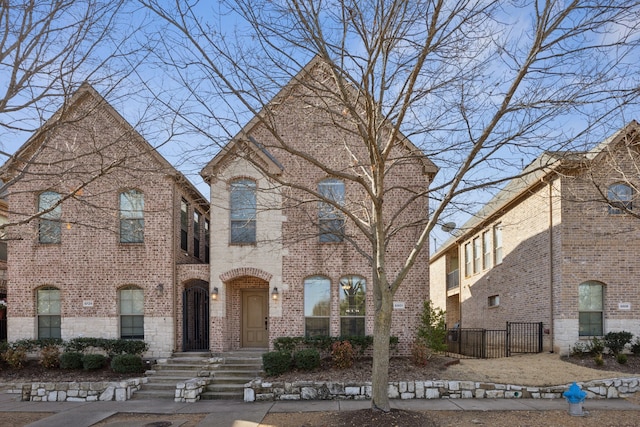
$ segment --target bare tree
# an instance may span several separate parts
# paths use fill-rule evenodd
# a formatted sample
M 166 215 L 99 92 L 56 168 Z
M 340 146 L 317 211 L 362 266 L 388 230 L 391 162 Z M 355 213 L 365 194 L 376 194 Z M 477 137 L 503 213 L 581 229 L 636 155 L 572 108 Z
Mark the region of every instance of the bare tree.
M 212 11 L 196 1 L 168 3 L 146 0 L 141 1 L 161 19 L 164 50 L 157 52 L 171 77 L 189 93 L 189 99 L 173 109 L 184 122 L 216 144 L 235 133 L 247 118 L 256 117 L 288 153 L 360 188 L 367 203 L 340 204 L 313 189 L 270 174 L 275 181 L 339 209 L 354 225 L 369 246 L 360 250 L 371 261 L 375 312 L 372 406 L 387 412 L 391 409 L 387 395 L 390 328 L 393 298 L 421 252 L 427 250 L 430 231 L 446 217 L 449 209 L 469 208 L 469 196 L 473 191 L 498 187 L 520 170 L 522 159 L 535 157 L 541 150 L 569 149 L 612 124 L 623 111 L 628 114 L 637 99 L 639 75 L 637 69 L 640 6 L 637 2 L 540 0 L 503 2 L 468 0 L 447 1 L 355 0 L 320 1 L 300 0 L 223 2 Z M 300 151 L 288 145 L 270 118 L 269 101 L 313 56 L 322 59 L 327 72 L 305 82 L 305 89 L 324 101 L 320 108 L 342 118 L 331 123 L 358 137 L 358 147 L 347 147 L 354 166 L 348 170 L 331 169 L 314 153 Z M 421 149 L 408 156 L 415 158 L 425 155 L 441 167 L 439 178 L 429 191 L 411 197 L 429 196 L 434 202 L 429 217 L 418 223 L 400 214 L 410 203 L 390 211 L 382 206 L 389 189 L 388 175 L 398 160 L 392 153 L 404 134 Z M 387 269 L 386 244 L 401 228 L 420 226 L 398 271 Z M 156 95 L 169 106 L 178 101 Z

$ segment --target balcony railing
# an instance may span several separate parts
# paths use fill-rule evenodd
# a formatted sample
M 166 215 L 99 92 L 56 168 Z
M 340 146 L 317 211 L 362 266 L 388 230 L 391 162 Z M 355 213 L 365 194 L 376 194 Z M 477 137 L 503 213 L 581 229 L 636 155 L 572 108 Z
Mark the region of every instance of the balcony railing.
M 446 282 L 447 288 L 447 290 L 450 290 L 459 288 L 459 270 L 457 269 L 447 274 Z

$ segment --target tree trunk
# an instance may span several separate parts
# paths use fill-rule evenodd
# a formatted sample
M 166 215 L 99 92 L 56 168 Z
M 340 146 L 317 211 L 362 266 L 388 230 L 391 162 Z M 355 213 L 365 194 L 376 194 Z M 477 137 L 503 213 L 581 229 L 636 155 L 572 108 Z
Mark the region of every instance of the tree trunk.
M 388 413 L 391 409 L 388 394 L 389 362 L 389 345 L 393 306 L 392 301 L 393 297 L 387 286 L 379 283 L 380 289 L 380 294 L 381 300 L 375 304 L 374 323 L 373 355 L 372 372 L 372 408 L 381 410 Z

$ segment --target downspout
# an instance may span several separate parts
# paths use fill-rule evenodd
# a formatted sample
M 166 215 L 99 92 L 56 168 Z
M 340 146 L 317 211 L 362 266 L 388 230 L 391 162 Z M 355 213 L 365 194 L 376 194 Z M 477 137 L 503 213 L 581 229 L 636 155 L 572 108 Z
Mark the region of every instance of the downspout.
M 548 264 L 549 272 L 549 288 L 550 296 L 549 294 L 550 308 L 550 323 L 549 330 L 551 345 L 550 353 L 554 353 L 554 284 L 553 276 L 554 272 L 553 263 L 554 258 L 553 245 L 553 239 L 554 235 L 553 230 L 553 185 L 552 180 L 549 180 L 548 189 L 549 187 L 549 222 L 548 226 L 549 246 L 549 260 Z

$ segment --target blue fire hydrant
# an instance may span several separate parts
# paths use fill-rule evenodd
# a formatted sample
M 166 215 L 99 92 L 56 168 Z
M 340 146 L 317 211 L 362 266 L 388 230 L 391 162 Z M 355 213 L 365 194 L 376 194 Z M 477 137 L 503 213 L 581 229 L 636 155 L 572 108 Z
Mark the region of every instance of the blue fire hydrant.
M 573 416 L 584 416 L 585 414 L 582 407 L 582 402 L 586 399 L 587 393 L 578 386 L 576 382 L 573 382 L 569 389 L 562 394 L 567 400 L 569 404 L 569 414 Z

